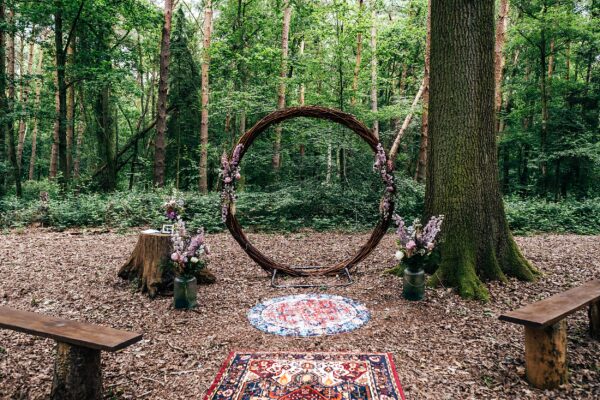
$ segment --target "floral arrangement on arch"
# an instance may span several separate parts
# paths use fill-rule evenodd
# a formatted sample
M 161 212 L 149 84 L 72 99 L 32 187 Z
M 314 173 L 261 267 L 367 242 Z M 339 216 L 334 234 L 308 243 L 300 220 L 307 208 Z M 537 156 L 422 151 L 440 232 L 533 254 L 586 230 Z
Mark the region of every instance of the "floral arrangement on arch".
M 228 158 L 226 153 L 224 153 L 221 159 L 221 169 L 220 174 L 223 185 L 221 196 L 222 205 L 221 212 L 222 222 L 226 222 L 229 206 L 234 204 L 236 199 L 235 186 L 235 182 L 241 179 L 240 168 L 239 164 L 241 156 L 241 153 L 244 147 L 244 144 L 238 144 L 235 148 L 232 155 L 231 162 Z
M 173 246 L 173 252 L 170 259 L 173 261 L 174 271 L 177 276 L 190 277 L 195 276 L 196 272 L 204 268 L 208 265 L 208 257 L 210 253 L 209 248 L 205 241 L 205 235 L 202 227 L 195 236 L 190 236 L 187 231 L 184 220 L 179 219 L 172 234 L 171 239 Z
M 184 200 L 174 195 L 162 205 L 162 207 L 165 213 L 166 218 L 173 223 L 179 219 L 182 215 L 184 211 Z
M 388 218 L 395 191 L 394 177 L 392 173 L 393 169 L 391 161 L 388 160 L 384 149 L 381 143 L 378 143 L 377 147 L 376 158 L 373 167 L 374 172 L 379 174 L 386 187 L 383 198 L 382 211 L 384 218 Z
M 432 254 L 438 243 L 438 238 L 444 218 L 444 215 L 433 216 L 424 227 L 419 218 L 415 219 L 412 225 L 407 228 L 403 219 L 398 215 L 394 215 L 393 219 L 396 225 L 397 244 L 399 248 L 394 256 L 399 263 L 405 263 L 411 271 L 416 272 L 423 267 L 424 258 Z

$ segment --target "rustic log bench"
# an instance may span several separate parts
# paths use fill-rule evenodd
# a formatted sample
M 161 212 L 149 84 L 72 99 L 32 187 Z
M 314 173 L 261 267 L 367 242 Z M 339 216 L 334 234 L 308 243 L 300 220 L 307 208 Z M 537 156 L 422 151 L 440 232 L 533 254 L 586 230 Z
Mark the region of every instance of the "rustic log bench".
M 51 394 L 50 398 L 54 400 L 78 400 L 83 399 L 98 400 L 102 398 L 102 380 L 100 351 L 117 351 L 141 340 L 142 335 L 137 333 L 123 331 L 107 327 L 67 320 L 31 312 L 22 311 L 0 306 L 0 327 L 37 336 L 54 339 L 57 343 L 56 357 L 55 361 Z
M 500 316 L 500 320 L 521 324 L 525 326 L 525 349 L 526 377 L 533 386 L 545 389 L 554 388 L 567 382 L 567 330 L 566 317 L 571 314 L 589 305 L 590 333 L 593 338 L 600 340 L 600 280 L 594 280 L 577 287 Z

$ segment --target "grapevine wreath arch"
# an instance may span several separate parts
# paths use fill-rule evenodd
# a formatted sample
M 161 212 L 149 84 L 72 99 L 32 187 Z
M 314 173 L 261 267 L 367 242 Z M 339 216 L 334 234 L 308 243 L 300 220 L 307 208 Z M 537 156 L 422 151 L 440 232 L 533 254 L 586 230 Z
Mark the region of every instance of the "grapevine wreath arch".
M 272 112 L 259 121 L 240 138 L 230 157 L 224 154 L 221 163 L 221 173 L 223 181 L 222 202 L 222 218 L 233 237 L 252 260 L 269 273 L 280 272 L 293 276 L 320 276 L 334 274 L 344 270 L 348 271 L 371 253 L 379 243 L 385 234 L 391 221 L 394 207 L 393 198 L 396 189 L 393 178 L 393 163 L 388 161 L 386 153 L 378 139 L 369 128 L 352 115 L 335 109 L 316 106 L 303 106 L 283 109 Z M 371 147 L 376 157 L 374 169 L 381 177 L 385 185 L 385 190 L 380 205 L 380 218 L 369 239 L 358 251 L 355 255 L 345 260 L 330 266 L 309 268 L 305 267 L 301 268 L 284 265 L 277 262 L 261 252 L 249 241 L 235 215 L 235 183 L 240 177 L 240 163 L 243 156 L 256 138 L 270 126 L 298 117 L 308 117 L 333 121 L 350 129 L 359 136 Z

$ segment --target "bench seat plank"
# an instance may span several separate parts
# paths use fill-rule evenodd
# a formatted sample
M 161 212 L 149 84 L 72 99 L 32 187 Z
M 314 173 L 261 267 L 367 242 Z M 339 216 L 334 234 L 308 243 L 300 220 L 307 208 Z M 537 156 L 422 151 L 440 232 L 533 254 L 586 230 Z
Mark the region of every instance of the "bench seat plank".
M 4 328 L 53 339 L 57 341 L 88 348 L 107 351 L 115 351 L 126 347 L 142 339 L 142 334 L 114 329 L 113 328 L 72 321 L 36 313 L 18 310 L 7 307 L 0 306 L 0 328 Z
M 548 298 L 507 313 L 500 316 L 500 320 L 511 322 L 537 328 L 543 328 L 552 325 L 566 317 L 568 315 L 596 301 L 600 301 L 600 280 L 592 280 L 582 285 L 564 292 L 560 293 Z

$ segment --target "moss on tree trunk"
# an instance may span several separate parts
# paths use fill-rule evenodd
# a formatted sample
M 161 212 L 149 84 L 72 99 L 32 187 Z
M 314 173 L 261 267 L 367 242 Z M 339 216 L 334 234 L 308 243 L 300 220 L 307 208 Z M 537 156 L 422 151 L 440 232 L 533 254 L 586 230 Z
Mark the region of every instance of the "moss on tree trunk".
M 479 1 L 459 0 L 455 2 L 433 0 L 431 7 L 431 65 L 429 115 L 430 145 L 427 173 L 425 209 L 427 215 L 445 214 L 440 264 L 430 283 L 455 287 L 463 297 L 488 300 L 488 292 L 482 281 L 498 280 L 505 281 L 510 276 L 532 281 L 537 272 L 520 253 L 509 231 L 499 187 L 496 138 L 495 134 L 494 81 L 494 0 Z

